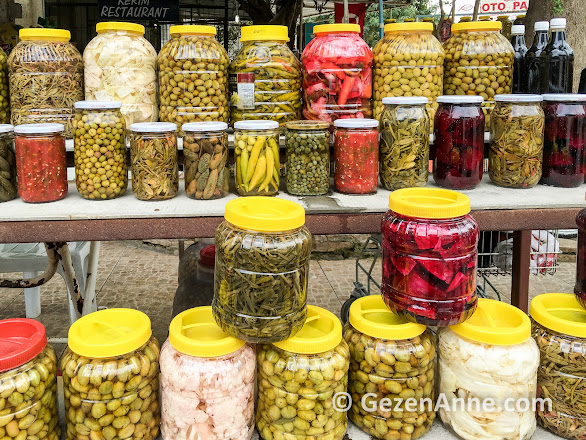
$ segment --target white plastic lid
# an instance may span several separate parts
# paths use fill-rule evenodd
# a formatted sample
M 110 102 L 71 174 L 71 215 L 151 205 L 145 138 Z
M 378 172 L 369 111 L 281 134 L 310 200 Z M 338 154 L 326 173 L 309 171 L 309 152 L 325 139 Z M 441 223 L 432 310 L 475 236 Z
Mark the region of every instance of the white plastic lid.
M 451 95 L 443 95 L 438 97 L 436 101 L 439 103 L 460 104 L 480 104 L 484 102 L 484 98 L 481 96 L 473 96 Z
M 170 132 L 170 131 L 174 132 L 178 129 L 175 123 L 158 122 L 145 122 L 143 123 L 135 123 L 130 126 L 130 130 L 134 132 L 144 133 L 157 132 L 155 133 L 166 132 Z
M 0 124 L 0 133 L 10 133 L 14 131 L 14 126 L 10 124 Z
M 347 118 L 343 119 L 338 119 L 334 121 L 334 127 L 354 129 L 363 128 L 377 128 L 379 125 L 379 121 L 375 119 L 359 118 Z
M 543 100 L 542 95 L 534 94 L 501 94 L 493 96 L 496 102 L 511 102 L 515 103 L 522 102 L 542 102 Z
M 549 22 L 547 21 L 539 21 L 534 23 L 534 30 L 535 32 L 540 31 L 548 31 L 549 29 Z
M 511 28 L 511 34 L 514 35 L 524 35 L 525 33 L 525 26 L 523 25 L 513 25 Z
M 552 30 L 557 29 L 565 29 L 566 27 L 566 18 L 552 18 L 550 22 L 550 26 Z
M 96 101 L 89 100 L 85 101 L 78 101 L 74 103 L 74 109 L 87 109 L 91 110 L 96 109 L 94 110 L 105 109 L 118 109 L 122 107 L 122 103 L 118 101 Z
M 586 102 L 586 94 L 543 94 L 542 96 L 544 101 L 563 102 Z
M 63 124 L 55 123 L 39 123 L 37 124 L 27 124 L 17 125 L 14 129 L 15 134 L 47 134 L 63 132 L 65 128 Z
M 228 124 L 224 122 L 209 122 L 204 121 L 200 122 L 194 122 L 183 124 L 181 128 L 185 132 L 197 132 L 220 131 L 224 131 L 228 129 Z
M 405 105 L 417 105 L 426 104 L 430 101 L 425 97 L 386 97 L 382 99 L 382 104 Z
M 255 130 L 259 130 L 276 129 L 279 127 L 279 123 L 275 121 L 261 120 L 249 120 L 245 121 L 239 121 L 234 123 L 234 129 Z

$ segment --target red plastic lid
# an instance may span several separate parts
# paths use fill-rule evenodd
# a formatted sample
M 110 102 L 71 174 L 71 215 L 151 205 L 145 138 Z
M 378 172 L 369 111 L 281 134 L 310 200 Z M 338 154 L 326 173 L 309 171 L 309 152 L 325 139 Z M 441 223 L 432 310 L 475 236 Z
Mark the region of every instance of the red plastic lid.
M 24 364 L 33 359 L 44 350 L 47 344 L 47 340 L 45 328 L 41 323 L 33 319 L 19 318 L 12 319 L 0 320 L 0 372 L 2 372 L 16 368 Z
M 200 250 L 200 263 L 205 266 L 210 267 L 214 267 L 215 263 L 215 245 L 208 245 Z

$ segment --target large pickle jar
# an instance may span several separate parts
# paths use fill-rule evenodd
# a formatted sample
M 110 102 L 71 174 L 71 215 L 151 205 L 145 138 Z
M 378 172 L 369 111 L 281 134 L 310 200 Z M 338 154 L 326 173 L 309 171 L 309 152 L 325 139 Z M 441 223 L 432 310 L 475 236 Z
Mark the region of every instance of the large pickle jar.
M 77 320 L 69 329 L 68 340 L 69 345 L 62 357 L 60 364 L 63 380 L 67 429 L 66 440 L 109 439 L 154 440 L 158 436 L 160 417 L 159 394 L 159 346 L 151 331 L 151 325 L 148 316 L 136 310 L 113 308 L 92 313 Z
M 36 123 L 62 123 L 65 127 L 66 137 L 71 137 L 71 124 L 74 114 L 74 103 L 84 99 L 83 78 L 83 60 L 81 54 L 70 41 L 71 35 L 69 31 L 59 29 L 29 28 L 19 30 L 20 41 L 11 52 L 8 58 L 12 125 Z
M 407 438 L 415 440 L 427 433 L 436 417 L 433 405 L 435 391 L 434 386 L 436 369 L 435 358 L 436 346 L 435 337 L 424 325 L 408 322 L 388 310 L 379 295 L 370 295 L 356 300 L 351 306 L 349 312 L 349 321 L 344 328 L 344 339 L 348 343 L 350 355 L 350 366 L 348 390 L 352 400 L 352 406 L 349 412 L 350 419 L 366 433 L 381 440 Z
M 16 159 L 14 145 L 14 127 L 9 124 L 0 124 L 0 202 L 4 202 L 15 199 L 18 193 L 17 184 L 17 176 Z
M 217 121 L 228 122 L 229 115 L 228 100 L 228 71 L 229 59 L 226 50 L 215 38 L 217 31 L 214 26 L 184 25 L 170 26 L 171 38 L 162 48 L 158 56 L 159 76 L 160 121 L 177 123 L 179 127 L 183 123 L 199 121 Z
M 574 291 L 577 299 L 584 308 L 586 308 L 586 208 L 577 213 L 576 222 L 578 229 L 578 234 L 576 280 Z
M 477 304 L 476 283 L 477 249 L 479 234 L 478 224 L 470 215 L 470 200 L 466 195 L 450 190 L 431 188 L 406 188 L 391 192 L 389 199 L 389 210 L 382 219 L 382 249 L 383 267 L 381 291 L 388 307 L 408 320 L 431 326 L 447 326 L 463 322 L 473 314 Z
M 57 359 L 53 348 L 48 344 L 44 326 L 39 321 L 23 318 L 0 320 L 0 435 L 3 440 L 59 440 L 61 432 L 59 422 L 57 396 Z
M 535 402 L 537 383 L 537 371 L 539 364 L 539 350 L 531 335 L 531 323 L 529 317 L 521 310 L 511 305 L 495 300 L 481 298 L 478 302 L 478 308 L 468 321 L 440 330 L 438 337 L 439 373 L 439 392 L 445 403 L 438 409 L 441 420 L 463 440 L 476 440 L 480 438 L 488 440 L 529 440 L 536 429 Z
M 169 330 L 169 339 L 162 345 L 160 358 L 161 376 L 161 432 L 163 440 L 250 440 L 254 429 L 254 398 L 256 361 L 255 350 L 251 345 L 230 336 L 219 328 L 214 320 L 210 306 L 194 308 L 184 311 L 172 320 Z
M 252 120 L 257 119 L 277 121 L 281 126 L 289 121 L 299 119 L 302 102 L 301 95 L 301 83 L 302 79 L 301 64 L 286 44 L 289 40 L 287 26 L 263 25 L 256 26 L 244 26 L 241 30 L 241 38 L 242 46 L 230 65 L 231 119 L 232 123 L 243 120 Z
M 537 406 L 537 420 L 539 425 L 564 438 L 579 440 L 586 436 L 586 409 L 584 405 L 586 401 L 586 312 L 571 294 L 560 293 L 540 294 L 532 300 L 530 310 L 533 325 L 532 332 L 540 352 L 540 363 L 537 380 L 537 398 L 550 399 L 551 408 Z
M 260 436 L 263 440 L 284 439 L 309 440 L 342 440 L 347 430 L 347 417 L 346 412 L 336 407 L 337 395 L 346 392 L 348 381 L 349 355 L 348 346 L 342 337 L 342 326 L 337 317 L 327 310 L 309 305 L 307 313 L 307 321 L 301 330 L 294 336 L 286 340 L 269 345 L 261 345 L 257 347 L 258 393 L 258 400 L 256 412 L 256 423 Z
M 0 124 L 6 124 L 10 123 L 10 109 L 9 90 L 8 67 L 8 59 L 6 53 L 2 50 L 0 53 Z
M 305 226 L 305 213 L 303 208 L 293 201 L 259 196 L 234 199 L 228 202 L 225 209 L 225 220 L 218 228 L 215 235 L 216 255 L 213 309 L 215 318 L 219 326 L 232 336 L 252 343 L 269 343 L 283 340 L 297 333 L 305 323 L 309 262 L 312 240 L 311 234 Z

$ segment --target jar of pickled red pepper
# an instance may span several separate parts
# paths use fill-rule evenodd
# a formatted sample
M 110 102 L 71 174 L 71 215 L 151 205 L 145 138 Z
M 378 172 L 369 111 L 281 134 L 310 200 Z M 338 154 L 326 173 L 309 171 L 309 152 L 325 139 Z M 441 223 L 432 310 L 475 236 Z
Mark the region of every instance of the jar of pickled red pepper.
M 376 192 L 378 185 L 379 134 L 378 129 L 379 121 L 372 119 L 339 119 L 334 122 L 334 160 L 335 165 L 334 184 L 337 191 L 349 194 L 372 194 Z
M 392 192 L 389 198 L 389 210 L 382 219 L 382 245 L 383 269 L 381 291 L 388 307 L 408 320 L 431 326 L 447 326 L 463 322 L 472 315 L 477 305 L 476 284 L 477 250 L 479 235 L 478 223 L 470 216 L 470 199 L 465 195 L 451 190 L 432 188 L 407 188 Z
M 301 59 L 303 66 L 303 90 L 305 107 L 303 113 L 305 119 L 310 119 L 331 122 L 339 118 L 369 118 L 372 113 L 371 101 L 372 93 L 372 68 L 373 58 L 371 50 L 367 44 L 360 36 L 360 26 L 356 24 L 337 23 L 333 24 L 318 25 L 313 28 L 315 36 L 304 49 Z
M 445 95 L 438 98 L 439 107 L 435 117 L 434 132 L 435 136 L 434 147 L 434 166 L 433 177 L 438 186 L 450 189 L 471 189 L 475 187 L 481 182 L 482 178 L 484 159 L 484 126 L 485 118 L 481 106 L 483 98 L 479 96 L 451 96 Z
M 576 280 L 574 292 L 578 300 L 585 309 L 586 307 L 586 208 L 580 211 L 576 217 L 576 223 L 578 227 L 577 261 L 576 274 Z
M 9 124 L 0 124 L 0 202 L 5 202 L 13 199 L 17 197 L 17 178 L 16 161 L 14 145 L 14 127 Z
M 63 124 L 49 123 L 47 124 L 27 124 L 19 125 L 14 128 L 15 136 L 16 162 L 18 181 L 18 192 L 20 197 L 24 202 L 33 203 L 50 202 L 60 200 L 66 197 L 68 190 L 66 152 L 64 133 L 65 128 Z

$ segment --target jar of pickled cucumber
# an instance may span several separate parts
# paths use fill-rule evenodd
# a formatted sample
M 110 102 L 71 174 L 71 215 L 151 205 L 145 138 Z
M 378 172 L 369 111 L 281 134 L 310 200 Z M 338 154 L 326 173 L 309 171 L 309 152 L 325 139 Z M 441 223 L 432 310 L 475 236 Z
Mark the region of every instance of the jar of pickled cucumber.
M 302 102 L 301 93 L 301 83 L 302 79 L 301 64 L 286 43 L 289 41 L 288 30 L 287 26 L 265 25 L 245 26 L 241 28 L 241 38 L 242 46 L 230 65 L 231 117 L 232 122 L 244 120 L 258 119 L 278 121 L 281 125 L 289 121 L 299 119 Z
M 349 312 L 349 319 L 344 328 L 344 340 L 348 343 L 350 355 L 350 366 L 348 390 L 352 399 L 352 406 L 349 412 L 350 420 L 368 434 L 380 439 L 408 437 L 413 440 L 420 438 L 430 429 L 436 416 L 433 406 L 425 402 L 434 402 L 434 386 L 436 369 L 435 358 L 435 337 L 424 325 L 408 322 L 388 310 L 379 295 L 370 295 L 356 300 L 351 306 Z M 411 408 L 405 408 L 412 401 Z
M 348 381 L 349 355 L 348 344 L 342 339 L 342 326 L 337 317 L 327 310 L 312 305 L 308 306 L 306 323 L 296 335 L 286 340 L 269 345 L 264 344 L 257 347 L 258 395 L 256 414 L 256 423 L 260 436 L 264 440 L 295 438 L 299 440 L 327 439 L 342 440 L 347 430 L 347 413 L 335 407 L 333 396 L 346 392 Z
M 155 440 L 159 431 L 160 412 L 159 399 L 159 344 L 152 334 L 150 321 L 147 315 L 136 310 L 115 308 L 98 311 L 80 318 L 69 328 L 68 347 L 63 355 L 60 363 L 63 379 L 67 430 L 66 440 L 80 440 L 86 438 Z
M 0 320 L 0 432 L 2 440 L 23 440 L 28 439 L 51 440 L 59 440 L 61 432 L 59 421 L 57 397 L 57 360 L 54 350 L 47 342 L 45 327 L 39 321 L 23 318 Z
M 283 340 L 297 333 L 304 324 L 307 312 L 306 304 L 310 250 L 312 245 L 312 237 L 305 225 L 305 210 L 295 202 L 278 198 L 260 197 L 246 197 L 232 200 L 226 204 L 224 222 L 217 228 L 215 236 L 216 255 L 213 309 L 215 318 L 219 326 L 230 335 L 249 342 L 258 343 L 269 343 Z
M 0 124 L 0 202 L 4 202 L 15 199 L 18 195 L 17 182 L 17 178 L 16 159 L 14 145 L 14 127 L 9 124 Z
M 0 54 L 0 124 L 6 124 L 10 123 L 10 107 L 9 90 L 8 67 L 8 59 L 3 50 Z

